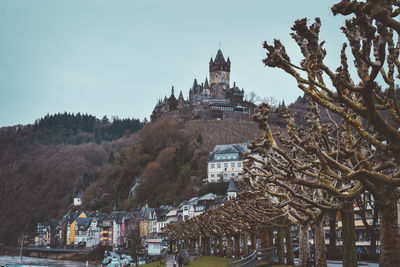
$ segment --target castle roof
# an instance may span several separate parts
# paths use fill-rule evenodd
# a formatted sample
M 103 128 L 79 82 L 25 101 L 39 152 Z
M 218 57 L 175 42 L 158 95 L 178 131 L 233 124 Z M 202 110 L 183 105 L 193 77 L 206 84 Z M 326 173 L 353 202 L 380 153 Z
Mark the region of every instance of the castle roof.
M 221 50 L 222 49 L 218 49 L 218 50 L 217 54 L 213 63 L 216 64 L 226 64 L 224 57 Z
M 194 91 L 198 86 L 197 80 L 195 77 L 192 88 Z
M 207 89 L 209 88 L 209 85 L 207 77 L 206 77 L 204 85 L 204 88 Z

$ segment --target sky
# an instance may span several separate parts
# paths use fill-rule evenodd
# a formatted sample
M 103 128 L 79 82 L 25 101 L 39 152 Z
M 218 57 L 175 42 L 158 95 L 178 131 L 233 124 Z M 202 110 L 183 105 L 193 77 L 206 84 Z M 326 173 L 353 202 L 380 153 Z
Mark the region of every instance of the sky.
M 262 47 L 263 41 L 272 42 L 275 37 L 284 43 L 293 62 L 298 63 L 301 58 L 299 49 L 290 36 L 290 29 L 296 19 L 308 18 L 311 24 L 316 16 L 322 19 L 320 38 L 326 40 L 327 62 L 334 70 L 339 64 L 338 53 L 345 39 L 340 29 L 344 22 L 344 17 L 333 15 L 329 8 L 339 0 L 289 0 L 283 1 L 265 0 L 109 0 L 0 0 L 0 127 L 21 124 L 28 124 L 45 115 L 61 112 L 86 113 L 100 117 L 140 118 L 149 117 L 158 99 L 170 94 L 173 85 L 177 96 L 181 89 L 185 99 L 195 77 L 201 82 L 209 75 L 208 63 L 220 47 L 225 57 L 231 58 L 231 86 L 234 82 L 248 94 L 251 90 L 261 97 L 271 97 L 289 104 L 302 94 L 295 81 L 281 70 L 265 67 L 262 61 L 267 52 Z

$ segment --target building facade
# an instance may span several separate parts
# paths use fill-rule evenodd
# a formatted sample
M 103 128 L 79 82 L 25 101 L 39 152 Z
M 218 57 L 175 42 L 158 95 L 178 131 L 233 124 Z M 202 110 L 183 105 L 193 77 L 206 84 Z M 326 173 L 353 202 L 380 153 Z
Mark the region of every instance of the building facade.
M 232 180 L 230 179 L 236 180 L 240 178 L 240 174 L 243 169 L 243 154 L 250 151 L 247 147 L 248 143 L 241 143 L 237 144 L 216 145 L 214 149 L 210 154 L 208 158 L 207 178 L 207 182 L 211 183 L 214 182 L 226 182 Z

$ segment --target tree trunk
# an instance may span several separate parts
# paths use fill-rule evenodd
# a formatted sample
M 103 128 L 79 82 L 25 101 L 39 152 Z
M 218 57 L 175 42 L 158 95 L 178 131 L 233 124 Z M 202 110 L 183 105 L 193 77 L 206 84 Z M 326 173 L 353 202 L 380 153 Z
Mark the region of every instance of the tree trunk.
M 380 239 L 381 243 L 381 247 L 380 266 L 400 266 L 400 245 L 398 223 L 398 213 L 396 201 L 386 205 L 382 205 L 380 208 L 381 228 L 381 234 Z
M 186 239 L 184 241 L 184 247 L 185 249 L 189 249 L 189 241 L 190 240 Z
M 309 245 L 308 230 L 308 225 L 306 224 L 299 224 L 299 250 L 299 260 L 301 265 L 307 265 L 307 263 L 311 261 Z
M 345 203 L 341 211 L 342 218 L 343 238 L 343 266 L 349 267 L 353 267 L 358 266 L 357 259 L 357 252 L 355 244 L 355 233 L 354 214 L 354 210 L 353 203 Z
M 251 233 L 251 244 L 252 250 L 257 250 L 257 242 L 256 229 L 253 229 Z
M 380 204 L 375 202 L 375 206 L 373 209 L 373 220 L 372 224 L 368 233 L 369 235 L 370 243 L 369 254 L 373 255 L 375 258 L 377 255 L 376 251 L 377 247 L 377 240 L 378 236 L 377 225 L 380 213 Z
M 231 235 L 226 234 L 228 235 L 226 235 L 227 240 L 226 255 L 227 258 L 232 258 L 232 242 Z
M 218 256 L 218 249 L 217 251 L 218 245 L 218 240 L 216 236 L 213 236 L 213 254 L 214 256 Z
M 220 235 L 218 240 L 219 248 L 219 256 L 222 257 L 224 256 L 223 249 L 222 235 L 221 237 Z
M 278 258 L 278 263 L 280 264 L 284 264 L 285 262 L 284 255 L 285 257 L 284 248 L 284 228 L 280 227 L 279 229 L 278 227 L 277 240 Z
M 235 257 L 240 257 L 240 234 L 236 234 L 234 237 L 235 254 Z
M 211 254 L 211 239 L 210 237 L 206 237 L 205 241 L 206 245 L 206 256 L 210 256 Z
M 286 254 L 287 264 L 295 265 L 294 264 L 294 260 L 293 245 L 291 231 L 291 227 L 290 225 L 285 228 L 286 250 Z
M 268 228 L 267 231 L 268 246 L 266 247 L 270 248 L 274 247 L 274 240 L 273 242 L 274 237 L 274 233 L 272 228 Z
M 260 244 L 262 249 L 263 249 L 268 247 L 268 240 L 267 233 L 266 229 L 260 229 Z
M 325 240 L 323 231 L 323 227 L 322 220 L 320 220 L 315 222 L 315 253 L 316 267 L 326 267 L 327 265 L 325 249 Z
M 336 221 L 337 211 L 335 210 L 330 212 L 329 223 L 330 221 L 329 240 L 328 252 L 327 254 L 328 258 L 333 259 L 337 258 L 336 257 L 336 242 L 337 238 L 336 231 Z
M 247 238 L 247 232 L 243 232 L 242 236 L 243 238 L 243 254 L 244 256 L 248 255 L 248 251 Z

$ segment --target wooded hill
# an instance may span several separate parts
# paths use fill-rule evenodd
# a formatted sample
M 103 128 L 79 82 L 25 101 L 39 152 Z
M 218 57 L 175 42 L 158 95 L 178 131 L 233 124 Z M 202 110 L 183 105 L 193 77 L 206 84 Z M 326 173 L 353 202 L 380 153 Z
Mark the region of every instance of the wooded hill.
M 121 148 L 131 146 L 136 142 L 137 134 L 130 134 L 140 129 L 143 123 L 135 119 L 121 120 L 117 119 L 112 122 L 103 119 L 102 121 L 90 115 L 70 114 L 63 114 L 49 115 L 36 121 L 34 125 L 7 127 L 0 128 L 0 243 L 16 243 L 18 235 L 22 232 L 33 231 L 37 222 L 59 217 L 67 211 L 75 194 L 84 189 L 96 180 L 98 171 L 108 164 L 110 156 Z M 118 127 L 124 122 L 124 127 Z
M 177 205 L 183 200 L 208 191 L 220 192 L 222 188 L 202 187 L 202 180 L 206 177 L 207 157 L 216 144 L 247 142 L 260 133 L 256 124 L 250 121 L 216 120 L 197 120 L 184 122 L 165 117 L 153 123 L 143 123 L 136 120 L 125 120 L 115 119 L 111 122 L 105 117 L 100 120 L 88 115 L 62 113 L 64 114 L 48 115 L 36 121 L 34 125 L 0 128 L 0 241 L 15 243 L 20 232 L 33 231 L 37 222 L 52 219 L 58 219 L 71 208 L 73 197 L 78 191 L 83 190 L 83 204 L 85 209 L 109 211 L 115 208 L 127 210 L 147 203 L 152 206 L 164 204 Z M 288 107 L 298 113 L 299 124 L 303 123 L 306 111 L 306 100 L 301 97 Z M 278 111 L 271 115 L 271 125 L 280 126 L 284 125 Z M 131 188 L 135 185 L 135 181 L 139 182 L 137 188 L 131 192 Z M 130 197 L 134 193 L 135 197 Z

